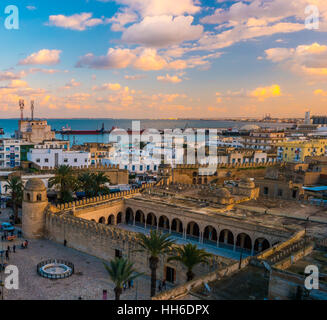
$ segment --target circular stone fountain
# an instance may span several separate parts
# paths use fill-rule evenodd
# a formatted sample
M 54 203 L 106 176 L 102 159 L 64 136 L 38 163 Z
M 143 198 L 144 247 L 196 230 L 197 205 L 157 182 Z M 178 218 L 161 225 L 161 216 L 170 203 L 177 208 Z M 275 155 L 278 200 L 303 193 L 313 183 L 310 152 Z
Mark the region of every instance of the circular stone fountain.
M 55 279 L 61 279 L 70 277 L 74 272 L 74 265 L 71 263 L 66 261 L 60 260 L 48 260 L 42 262 L 37 265 L 37 273 L 41 276 L 46 278 Z

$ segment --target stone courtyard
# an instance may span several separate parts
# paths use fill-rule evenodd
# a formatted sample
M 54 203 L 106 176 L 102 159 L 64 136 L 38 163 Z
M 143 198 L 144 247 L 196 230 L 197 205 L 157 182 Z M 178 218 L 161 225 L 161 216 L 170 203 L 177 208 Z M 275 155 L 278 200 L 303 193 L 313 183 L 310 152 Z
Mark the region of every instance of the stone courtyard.
M 33 240 L 29 242 L 28 249 L 21 249 L 20 244 L 25 239 L 18 239 L 16 242 L 16 253 L 11 252 L 10 257 L 9 264 L 17 266 L 19 270 L 19 290 L 4 290 L 4 300 L 78 300 L 80 296 L 84 300 L 102 300 L 103 290 L 108 290 L 108 300 L 114 300 L 114 286 L 109 277 L 102 260 L 48 240 Z M 63 259 L 72 262 L 75 267 L 75 273 L 69 278 L 56 280 L 52 280 L 40 277 L 36 271 L 36 265 L 40 262 L 50 258 Z M 145 300 L 150 298 L 150 277 L 143 276 L 135 280 L 134 284 L 134 288 L 128 289 L 122 294 L 121 299 L 128 300 Z M 7 248 L 8 244 L 12 248 L 14 243 L 3 242 L 0 247 Z

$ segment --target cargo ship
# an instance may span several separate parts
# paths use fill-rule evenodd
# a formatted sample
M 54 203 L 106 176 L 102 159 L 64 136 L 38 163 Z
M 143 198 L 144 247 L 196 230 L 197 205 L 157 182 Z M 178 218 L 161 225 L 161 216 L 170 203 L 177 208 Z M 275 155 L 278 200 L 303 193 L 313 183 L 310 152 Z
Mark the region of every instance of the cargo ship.
M 62 129 L 58 131 L 54 131 L 57 133 L 55 134 L 68 135 L 102 135 L 106 133 L 104 128 L 104 124 L 103 124 L 101 129 L 99 130 L 73 130 L 69 127 L 68 126 L 64 127 L 62 127 Z

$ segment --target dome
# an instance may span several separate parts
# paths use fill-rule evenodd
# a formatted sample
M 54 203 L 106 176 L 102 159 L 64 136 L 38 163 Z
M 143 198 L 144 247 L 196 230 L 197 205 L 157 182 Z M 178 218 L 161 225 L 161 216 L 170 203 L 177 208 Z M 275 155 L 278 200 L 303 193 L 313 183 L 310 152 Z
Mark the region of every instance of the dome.
M 229 190 L 225 188 L 221 188 L 217 190 L 216 195 L 220 198 L 230 198 L 231 196 L 231 194 Z
M 25 186 L 25 190 L 28 191 L 46 191 L 46 188 L 42 180 L 41 179 L 33 178 L 28 180 Z
M 245 125 L 240 128 L 240 130 L 246 131 L 250 131 L 262 129 L 260 127 L 256 125 L 252 125 L 248 124 L 249 125 Z
M 242 178 L 239 184 L 239 187 L 248 188 L 255 188 L 255 184 L 254 181 L 249 178 L 245 177 L 247 178 Z

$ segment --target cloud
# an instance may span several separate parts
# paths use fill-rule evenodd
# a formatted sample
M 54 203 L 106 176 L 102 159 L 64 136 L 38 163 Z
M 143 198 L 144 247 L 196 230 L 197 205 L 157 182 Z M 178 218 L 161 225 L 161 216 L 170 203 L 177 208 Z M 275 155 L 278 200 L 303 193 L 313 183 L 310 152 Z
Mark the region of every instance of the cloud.
M 300 45 L 295 48 L 272 48 L 265 51 L 266 55 L 266 59 L 271 61 L 275 63 L 281 63 L 285 65 L 292 71 L 295 73 L 299 73 L 306 76 L 315 77 L 327 77 L 327 46 L 317 43 L 313 43 L 309 45 Z
M 93 87 L 92 90 L 97 91 L 109 90 L 116 91 L 120 90 L 122 88 L 120 84 L 118 83 L 106 83 L 100 86 L 101 87 L 95 86 Z
M 23 60 L 22 60 L 17 64 L 22 65 L 55 65 L 59 63 L 60 61 L 60 55 L 62 51 L 60 50 L 54 50 L 44 49 L 32 54 Z
M 93 14 L 91 13 L 81 13 L 79 14 L 75 14 L 71 16 L 59 15 L 53 15 L 49 16 L 49 20 L 46 24 L 46 25 L 59 27 L 72 30 L 83 31 L 87 29 L 88 28 L 97 26 L 106 23 L 106 20 L 103 18 L 92 18 Z
M 63 88 L 64 89 L 68 89 L 75 88 L 81 86 L 81 83 L 76 81 L 75 79 L 71 79 L 71 80 L 68 84 L 67 82 Z
M 144 75 L 126 75 L 123 77 L 127 80 L 138 80 L 146 78 L 146 76 Z
M 318 89 L 314 91 L 314 94 L 318 96 L 320 96 L 327 97 L 327 90 L 325 91 L 321 89 Z
M 158 76 L 157 79 L 158 81 L 165 82 L 174 83 L 178 83 L 182 82 L 182 79 L 177 76 L 178 75 L 171 76 L 168 74 L 164 75 L 166 76 Z
M 281 96 L 281 89 L 279 85 L 275 84 L 270 86 L 264 87 L 259 87 L 252 91 L 247 94 L 251 97 L 256 98 L 260 101 L 263 101 L 269 98 L 272 98 Z
M 96 56 L 91 53 L 89 53 L 79 59 L 75 66 L 79 68 L 108 69 L 124 69 L 130 67 L 140 70 L 147 71 L 156 71 L 164 69 L 171 70 L 182 70 L 188 68 L 197 68 L 195 67 L 208 68 L 210 64 L 209 60 L 217 58 L 221 56 L 220 52 L 206 55 L 191 56 L 184 60 L 181 59 L 173 60 L 169 57 L 165 56 L 159 54 L 157 49 L 153 48 L 147 48 L 137 47 L 139 48 L 133 49 L 110 48 L 105 56 Z
M 122 36 L 122 40 L 128 43 L 139 44 L 144 46 L 163 47 L 179 44 L 185 41 L 198 40 L 202 34 L 203 30 L 203 26 L 199 25 L 192 25 L 194 18 L 191 16 L 179 16 L 174 18 L 173 16 L 161 15 L 163 16 L 157 16 L 145 17 L 140 23 L 132 25 L 126 30 L 124 32 Z
M 114 0 L 119 4 L 127 5 L 130 9 L 139 13 L 144 17 L 149 16 L 172 15 L 177 16 L 187 14 L 194 14 L 198 13 L 201 9 L 201 7 L 196 5 L 198 1 L 190 0 L 155 0 Z M 112 0 L 102 0 L 102 2 L 108 2 Z
M 112 24 L 111 29 L 113 31 L 123 31 L 125 30 L 125 26 L 132 23 L 137 21 L 138 19 L 138 15 L 134 12 L 128 9 L 129 8 L 124 8 L 122 12 L 118 12 L 111 18 L 106 20 L 107 23 L 111 23 Z

